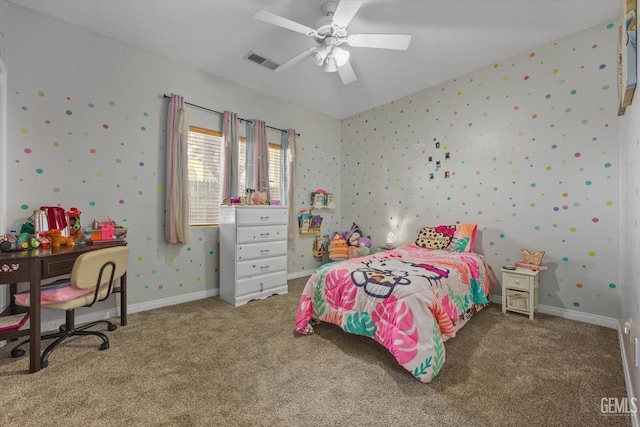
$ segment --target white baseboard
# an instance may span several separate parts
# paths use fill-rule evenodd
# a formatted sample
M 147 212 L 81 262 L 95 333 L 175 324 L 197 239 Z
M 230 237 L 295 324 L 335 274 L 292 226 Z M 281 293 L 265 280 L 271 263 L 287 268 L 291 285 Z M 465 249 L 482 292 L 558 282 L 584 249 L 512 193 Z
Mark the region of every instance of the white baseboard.
M 136 304 L 132 304 L 128 306 L 128 313 L 135 313 L 197 300 L 219 295 L 219 288 L 203 291 Z M 583 313 L 572 310 L 564 309 L 543 305 L 539 305 L 537 312 L 548 314 L 569 319 L 598 325 L 615 329 L 619 329 L 619 320 L 602 316 Z M 76 322 L 80 324 L 97 320 L 113 318 L 118 317 L 120 311 L 117 306 L 108 310 L 97 311 L 77 316 Z M 59 319 L 42 323 L 42 331 L 56 330 L 60 323 Z M 314 271 L 305 270 L 288 274 L 286 279 L 295 279 L 311 275 Z M 501 305 L 501 295 L 492 295 L 490 299 L 491 302 Z
M 127 305 L 127 311 L 128 314 L 150 310 L 174 305 L 216 296 L 219 294 L 219 288 L 208 290 L 172 297 L 141 303 Z M 76 316 L 76 324 L 81 324 L 99 320 L 115 318 L 120 317 L 120 310 L 117 306 L 107 310 L 97 311 Z M 42 331 L 49 331 L 58 329 L 61 323 L 65 323 L 63 318 L 62 321 L 58 320 L 52 320 L 42 323 Z
M 316 270 L 310 271 L 312 270 L 304 270 L 297 272 L 288 274 L 287 277 L 288 280 L 295 279 L 307 276 L 311 276 L 315 271 Z
M 624 321 L 620 320 L 618 324 L 618 330 L 619 344 L 621 351 L 621 356 L 622 360 L 625 383 L 628 395 L 627 397 L 629 402 L 632 402 L 634 397 L 633 394 L 633 390 L 631 373 L 629 365 L 629 362 L 626 357 L 627 352 L 626 349 L 631 345 L 626 337 L 624 333 Z M 631 413 L 630 416 L 633 427 L 639 427 L 639 423 L 637 410 L 635 413 Z
M 203 291 L 172 297 L 135 304 L 128 305 L 128 314 L 150 310 L 202 299 L 219 295 L 219 288 Z M 96 311 L 76 316 L 76 323 L 80 324 L 98 320 L 115 318 L 120 316 L 120 311 L 117 306 L 107 310 Z M 42 331 L 50 331 L 58 329 L 61 323 L 64 323 L 64 319 L 58 320 L 47 321 L 42 323 Z M 304 270 L 299 272 L 288 274 L 287 279 L 294 279 L 311 275 L 314 271 Z
M 128 305 L 128 314 L 139 312 L 160 308 L 202 299 L 219 295 L 219 288 L 203 291 L 141 303 Z M 96 311 L 76 316 L 76 323 L 80 324 L 98 320 L 115 318 L 120 316 L 120 311 L 117 306 L 107 310 Z M 64 319 L 58 320 L 47 321 L 42 323 L 42 331 L 50 331 L 58 329 L 61 323 L 64 323 Z M 286 279 L 294 279 L 311 275 L 314 271 L 304 270 L 299 272 L 288 274 Z
M 572 320 L 574 320 L 606 327 L 614 329 L 619 329 L 619 320 L 611 318 L 597 315 L 589 314 L 567 309 L 554 307 L 546 305 L 538 305 L 537 312 L 556 316 Z M 502 299 L 501 295 L 495 295 L 495 294 L 490 297 L 491 302 L 501 305 L 502 303 Z

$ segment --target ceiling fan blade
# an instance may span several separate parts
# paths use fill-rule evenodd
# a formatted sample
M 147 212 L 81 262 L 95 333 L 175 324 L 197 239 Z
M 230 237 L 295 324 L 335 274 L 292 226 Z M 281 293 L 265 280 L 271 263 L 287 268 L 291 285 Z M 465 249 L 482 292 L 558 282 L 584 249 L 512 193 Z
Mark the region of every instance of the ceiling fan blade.
M 316 30 L 283 17 L 279 16 L 264 10 L 260 10 L 254 14 L 254 18 L 255 18 L 264 22 L 271 24 L 303 34 L 309 36 L 316 36 L 317 34 Z
M 349 62 L 346 62 L 343 66 L 339 66 L 338 69 L 338 74 L 339 74 L 342 81 L 345 85 L 350 83 L 356 80 L 357 78 L 354 71 Z
M 344 0 L 340 1 L 334 13 L 332 22 L 336 26 L 342 28 L 346 28 L 353 18 L 361 6 L 363 2 L 361 1 Z
M 408 48 L 411 40 L 411 35 L 405 34 L 352 34 L 347 36 L 347 41 L 348 45 L 355 47 L 380 48 L 384 49 L 405 50 Z
M 303 60 L 311 55 L 317 48 L 315 47 L 311 47 L 302 52 L 287 62 L 277 67 L 274 71 L 279 73 L 286 71 L 299 63 Z

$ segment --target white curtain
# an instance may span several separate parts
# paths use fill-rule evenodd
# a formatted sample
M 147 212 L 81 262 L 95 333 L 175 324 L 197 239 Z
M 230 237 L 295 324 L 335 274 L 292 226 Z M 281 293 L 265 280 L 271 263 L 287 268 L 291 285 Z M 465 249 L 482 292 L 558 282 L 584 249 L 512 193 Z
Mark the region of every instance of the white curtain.
M 190 238 L 189 227 L 189 199 L 188 176 L 188 136 L 189 128 L 188 113 L 186 107 L 186 102 L 182 96 L 171 94 L 167 118 L 167 151 L 166 178 L 166 223 L 165 227 L 166 241 L 171 244 L 188 243 Z

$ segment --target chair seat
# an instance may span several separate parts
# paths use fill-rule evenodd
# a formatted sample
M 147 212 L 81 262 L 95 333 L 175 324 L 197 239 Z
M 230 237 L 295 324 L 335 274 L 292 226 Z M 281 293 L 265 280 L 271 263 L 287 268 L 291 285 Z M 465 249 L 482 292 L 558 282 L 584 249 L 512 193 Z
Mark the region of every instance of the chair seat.
M 63 286 L 57 286 L 49 289 L 45 288 L 41 291 L 41 303 L 43 308 L 58 309 L 66 310 L 81 307 L 93 302 L 95 289 L 91 288 L 79 289 L 68 284 Z M 29 292 L 15 293 L 15 303 L 22 306 L 29 307 L 30 303 Z M 98 300 L 106 297 L 109 290 L 107 285 L 103 285 L 100 290 Z

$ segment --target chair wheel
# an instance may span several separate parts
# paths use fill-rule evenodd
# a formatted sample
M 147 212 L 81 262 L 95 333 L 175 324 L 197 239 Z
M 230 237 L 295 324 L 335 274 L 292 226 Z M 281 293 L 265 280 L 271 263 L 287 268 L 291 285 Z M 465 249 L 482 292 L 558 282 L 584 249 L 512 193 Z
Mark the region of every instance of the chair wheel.
M 17 348 L 11 351 L 11 357 L 13 358 L 17 358 L 22 356 L 25 354 L 25 350 Z
M 113 324 L 109 324 L 111 325 L 108 325 L 108 331 L 113 331 L 117 329 L 117 325 Z
M 42 361 L 41 364 L 41 368 L 46 368 L 48 365 L 48 360 L 44 360 L 46 361 Z
M 66 326 L 64 325 L 60 325 L 59 328 L 59 332 L 64 333 L 66 330 Z
M 104 342 L 100 345 L 99 349 L 101 350 L 105 350 L 109 348 L 109 344 L 108 342 Z

